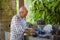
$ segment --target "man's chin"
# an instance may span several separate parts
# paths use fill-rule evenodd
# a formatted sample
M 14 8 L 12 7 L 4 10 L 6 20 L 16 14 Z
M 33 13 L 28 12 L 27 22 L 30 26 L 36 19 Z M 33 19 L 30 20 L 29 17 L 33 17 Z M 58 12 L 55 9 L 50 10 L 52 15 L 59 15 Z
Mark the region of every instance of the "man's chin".
M 21 18 L 26 18 L 26 16 L 25 16 Z
M 26 18 L 26 16 L 23 17 Z

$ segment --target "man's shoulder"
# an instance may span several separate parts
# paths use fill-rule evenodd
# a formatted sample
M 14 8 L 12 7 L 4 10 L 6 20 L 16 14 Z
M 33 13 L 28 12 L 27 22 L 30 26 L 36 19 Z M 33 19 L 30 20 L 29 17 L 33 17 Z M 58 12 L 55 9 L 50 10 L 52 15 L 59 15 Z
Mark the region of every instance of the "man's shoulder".
M 19 16 L 15 15 L 11 18 L 19 18 L 17 17 Z
M 20 19 L 20 18 L 17 14 L 15 15 L 14 15 L 12 19 Z
M 12 16 L 14 17 L 18 16 L 16 15 Z

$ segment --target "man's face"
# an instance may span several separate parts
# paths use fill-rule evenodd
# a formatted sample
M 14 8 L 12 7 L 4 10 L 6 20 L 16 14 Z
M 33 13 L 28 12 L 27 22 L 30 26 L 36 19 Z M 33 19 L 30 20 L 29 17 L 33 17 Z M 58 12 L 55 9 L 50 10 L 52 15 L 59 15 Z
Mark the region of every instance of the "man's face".
M 24 18 L 27 16 L 28 11 L 25 9 L 21 9 L 20 11 L 20 15 L 23 19 Z

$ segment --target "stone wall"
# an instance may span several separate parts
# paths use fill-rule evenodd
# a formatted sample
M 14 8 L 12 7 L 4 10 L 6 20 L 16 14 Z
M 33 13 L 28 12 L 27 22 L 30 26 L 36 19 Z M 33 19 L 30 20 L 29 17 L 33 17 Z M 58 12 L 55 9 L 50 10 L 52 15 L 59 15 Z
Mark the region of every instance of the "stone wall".
M 15 14 L 16 14 L 16 4 L 15 0 L 12 0 L 10 1 L 7 3 L 6 1 L 7 4 L 5 5 L 10 5 L 8 7 L 10 8 L 2 8 L 2 10 L 0 10 L 0 23 L 3 25 L 4 31 L 9 31 L 10 27 L 9 29 L 9 24 L 10 24 L 12 16 Z M 3 6 L 4 6 L 4 5 L 3 4 Z M 13 5 L 13 6 L 12 7 L 12 5 Z

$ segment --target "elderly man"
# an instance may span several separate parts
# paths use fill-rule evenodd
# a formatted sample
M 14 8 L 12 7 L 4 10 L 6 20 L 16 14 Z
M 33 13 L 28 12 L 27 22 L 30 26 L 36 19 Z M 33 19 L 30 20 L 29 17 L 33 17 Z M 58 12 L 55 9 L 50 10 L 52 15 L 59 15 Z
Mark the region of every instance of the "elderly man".
M 23 39 L 23 35 L 26 28 L 27 28 L 25 18 L 28 12 L 26 8 L 24 7 L 25 6 L 21 7 L 18 14 L 14 15 L 11 22 L 11 25 L 10 30 L 11 28 L 10 33 L 10 40 L 22 40 Z

